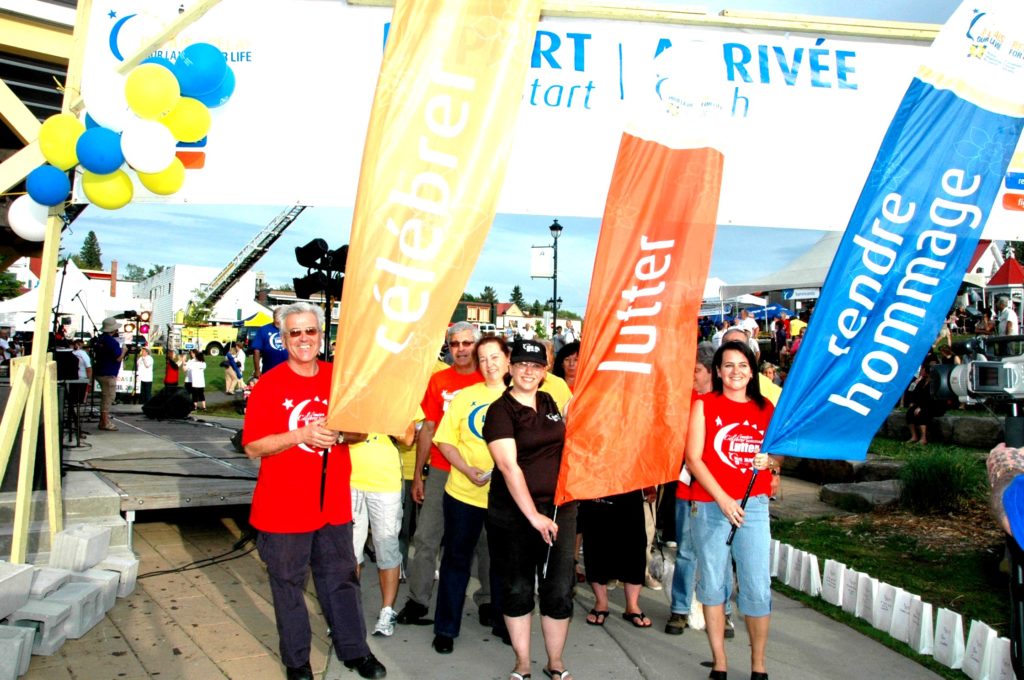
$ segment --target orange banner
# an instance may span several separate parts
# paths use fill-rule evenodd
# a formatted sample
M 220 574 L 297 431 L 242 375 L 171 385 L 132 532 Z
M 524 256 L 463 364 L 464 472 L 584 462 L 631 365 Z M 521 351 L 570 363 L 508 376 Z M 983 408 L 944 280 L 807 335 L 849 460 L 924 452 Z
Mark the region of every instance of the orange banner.
M 503 181 L 540 10 L 540 0 L 512 2 L 467 2 L 463 0 L 399 0 L 396 4 L 368 130 L 352 228 L 328 418 L 331 427 L 348 431 L 403 434 L 416 413 L 450 318 L 470 276 L 496 212 L 496 203 Z
M 556 497 L 559 504 L 576 499 L 597 498 L 677 480 L 683 460 L 695 361 L 698 312 L 711 259 L 724 156 L 715 149 L 676 149 L 625 134 L 620 145 L 603 218 L 589 296 L 579 369 L 567 422 L 567 440 Z

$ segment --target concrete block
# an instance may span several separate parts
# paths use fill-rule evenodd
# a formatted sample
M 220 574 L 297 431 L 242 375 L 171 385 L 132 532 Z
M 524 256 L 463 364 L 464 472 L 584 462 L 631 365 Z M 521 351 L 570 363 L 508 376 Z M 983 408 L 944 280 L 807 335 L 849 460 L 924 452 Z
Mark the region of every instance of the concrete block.
M 38 599 L 43 599 L 49 594 L 62 586 L 70 580 L 72 572 L 66 569 L 60 569 L 48 567 L 36 567 L 35 570 L 31 590 L 31 597 Z
M 67 639 L 65 625 L 71 613 L 70 605 L 60 602 L 34 599 L 30 599 L 25 605 L 8 617 L 7 624 L 29 628 L 34 631 L 34 637 L 32 649 L 32 654 L 47 656 L 52 655 Z
M 120 578 L 116 597 L 124 598 L 131 594 L 135 589 L 140 561 L 131 553 L 111 553 L 94 568 L 118 572 Z
M 64 628 L 69 639 L 76 639 L 82 637 L 85 633 L 102 620 L 105 613 L 102 602 L 102 590 L 99 584 L 82 582 L 77 583 L 73 582 L 65 585 L 45 598 L 43 602 L 51 602 L 70 606 L 70 613 Z
M 106 557 L 109 547 L 111 535 L 111 527 L 92 524 L 79 524 L 66 529 L 56 535 L 51 551 L 50 566 L 67 569 L 80 572 L 93 567 Z
M 15 564 L 0 561 L 0 619 L 4 618 L 21 607 L 28 601 L 31 588 L 33 567 L 31 565 Z
M 8 625 L 0 625 L 0 678 L 14 678 L 27 673 L 31 660 L 34 633 L 33 629 Z M 10 657 L 6 655 L 15 651 L 15 646 L 19 655 L 16 660 L 16 664 L 12 664 L 16 672 L 12 675 L 6 675 L 6 662 Z
M 75 583 L 79 582 L 94 583 L 100 586 L 101 590 L 101 603 L 104 614 L 115 606 L 120 576 L 117 572 L 97 568 L 93 568 L 82 572 L 72 572 L 70 581 Z

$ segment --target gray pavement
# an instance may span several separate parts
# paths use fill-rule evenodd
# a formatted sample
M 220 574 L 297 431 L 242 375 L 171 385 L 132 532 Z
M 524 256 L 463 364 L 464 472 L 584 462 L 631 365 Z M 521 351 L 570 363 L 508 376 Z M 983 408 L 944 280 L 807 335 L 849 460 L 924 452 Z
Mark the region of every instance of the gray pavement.
M 191 571 L 145 578 L 130 597 L 119 601 L 103 622 L 80 640 L 69 641 L 53 657 L 34 657 L 27 679 L 36 680 L 54 678 L 283 678 L 265 570 L 254 552 L 231 561 Z M 658 679 L 707 677 L 710 654 L 704 633 L 690 630 L 678 637 L 661 632 L 670 610 L 665 592 L 644 588 L 640 603 L 655 625 L 641 630 L 622 620 L 623 594 L 620 588 L 610 593 L 611 615 L 603 627 L 585 625 L 585 615 L 594 602 L 588 586 L 577 587 L 575 612 L 564 657 L 574 678 Z M 938 677 L 919 664 L 794 601 L 776 594 L 768 650 L 768 671 L 775 680 L 891 678 L 909 679 Z M 371 648 L 388 668 L 389 679 L 438 678 L 505 680 L 513 666 L 513 651 L 478 623 L 476 606 L 467 598 L 464 624 L 452 655 L 438 655 L 431 649 L 432 626 L 398 626 L 392 638 L 370 638 Z M 141 560 L 140 573 L 181 566 L 196 559 L 229 551 L 244 529 L 232 518 L 230 508 L 210 508 L 184 516 L 180 525 L 171 512 L 162 511 L 158 520 L 149 522 L 144 513 L 136 526 L 135 549 Z M 816 485 L 785 479 L 781 500 L 772 506 L 774 517 L 814 516 L 836 511 L 818 502 Z M 331 653 L 311 584 L 308 591 L 314 637 L 312 664 L 319 677 L 335 680 L 358 678 Z M 144 435 L 123 428 L 121 433 L 96 433 L 88 437 L 95 457 L 117 455 L 123 447 L 145 448 Z M 739 619 L 736 638 L 728 643 L 732 678 L 749 678 L 748 638 Z M 368 564 L 363 577 L 364 612 L 368 631 L 372 631 L 381 603 L 375 570 Z M 533 677 L 541 679 L 545 660 L 538 620 L 535 616 L 532 643 Z M 137 407 L 122 406 L 114 410 L 138 425 Z M 402 584 L 397 605 L 405 603 L 408 589 Z M 165 440 L 154 437 L 152 447 L 166 446 Z

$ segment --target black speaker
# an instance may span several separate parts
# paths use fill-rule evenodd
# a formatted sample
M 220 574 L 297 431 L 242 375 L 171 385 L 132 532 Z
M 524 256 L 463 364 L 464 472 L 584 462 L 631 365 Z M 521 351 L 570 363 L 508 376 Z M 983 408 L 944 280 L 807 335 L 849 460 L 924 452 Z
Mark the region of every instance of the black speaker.
M 77 380 L 79 366 L 78 357 L 74 355 L 70 349 L 57 349 L 53 354 L 57 369 L 57 381 Z
M 142 406 L 142 411 L 148 418 L 161 420 L 166 419 L 186 419 L 193 409 L 193 404 L 191 396 L 187 391 L 181 388 L 172 386 L 163 389 Z

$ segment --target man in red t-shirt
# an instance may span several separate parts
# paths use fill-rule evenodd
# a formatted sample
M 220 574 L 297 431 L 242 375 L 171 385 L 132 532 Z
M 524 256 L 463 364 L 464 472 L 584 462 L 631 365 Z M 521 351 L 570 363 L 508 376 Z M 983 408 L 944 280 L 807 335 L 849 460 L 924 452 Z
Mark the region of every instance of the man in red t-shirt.
M 245 455 L 260 459 L 259 475 L 253 496 L 250 523 L 258 530 L 257 549 L 267 568 L 272 592 L 282 660 L 288 680 L 313 679 L 310 663 L 311 629 L 305 601 L 304 583 L 311 566 L 317 594 L 339 659 L 364 678 L 384 678 L 387 672 L 367 646 L 352 531 L 349 442 L 366 440 L 366 434 L 340 433 L 325 426 L 332 371 L 330 364 L 318 360 L 324 317 L 321 309 L 306 302 L 297 302 L 282 309 L 281 336 L 288 353 L 287 361 L 258 382 L 249 398 L 243 433 Z
M 453 324 L 447 331 L 447 342 L 453 361 L 452 367 L 433 374 L 421 404 L 425 417 L 417 441 L 417 456 L 412 487 L 412 497 L 421 507 L 413 540 L 414 554 L 407 569 L 407 582 L 409 586 L 409 598 L 398 616 L 398 623 L 415 623 L 427 615 L 432 596 L 435 570 L 444 530 L 443 511 L 443 493 L 451 466 L 433 443 L 435 430 L 450 402 L 461 389 L 484 381 L 476 366 L 475 345 L 480 337 L 479 329 L 465 321 Z M 484 625 L 493 625 L 490 611 L 489 574 L 489 556 L 484 532 L 477 544 L 478 576 L 482 586 L 473 597 L 482 611 Z M 423 476 L 429 455 L 430 475 Z M 442 653 L 451 652 L 449 648 L 436 650 Z

